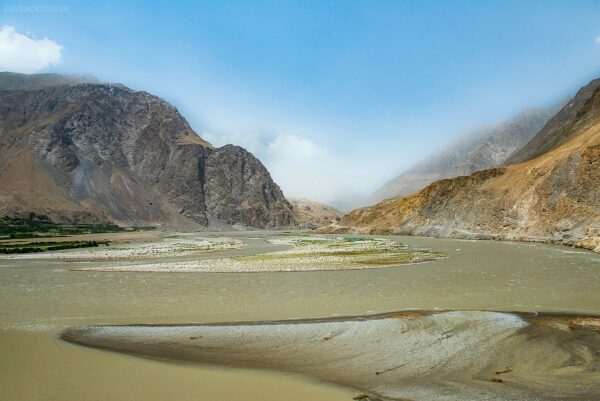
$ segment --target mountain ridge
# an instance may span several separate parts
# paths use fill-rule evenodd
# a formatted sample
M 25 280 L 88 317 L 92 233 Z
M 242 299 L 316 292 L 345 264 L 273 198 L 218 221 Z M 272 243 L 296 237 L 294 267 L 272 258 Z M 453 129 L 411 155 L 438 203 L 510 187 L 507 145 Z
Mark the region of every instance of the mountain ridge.
M 32 90 L 0 90 L 0 212 L 4 214 L 30 212 L 47 215 L 58 221 L 106 221 L 126 225 L 158 225 L 180 229 L 243 227 L 265 228 L 292 225 L 294 221 L 289 203 L 262 163 L 243 148 L 231 145 L 215 148 L 196 134 L 174 106 L 146 92 L 132 90 L 120 84 L 84 83 L 71 85 L 54 85 Z
M 10 72 L 0 72 L 0 90 L 36 90 L 55 86 L 74 85 L 85 83 L 102 83 L 97 78 L 90 74 L 58 74 L 54 73 L 34 74 L 25 74 Z
M 569 131 L 578 119 L 582 119 L 589 101 L 593 99 L 595 91 L 600 85 L 600 78 L 591 81 L 586 85 L 579 89 L 577 93 L 561 108 L 527 144 L 513 154 L 507 159 L 505 164 L 513 164 L 527 161 L 559 146 L 570 139 Z
M 503 164 L 510 155 L 529 142 L 560 107 L 555 106 L 550 108 L 528 108 L 522 111 L 512 118 L 496 125 L 480 128 L 468 134 L 454 139 L 441 149 L 429 155 L 409 169 L 387 182 L 374 193 L 371 198 L 375 202 L 399 196 L 408 195 L 417 191 L 437 180 L 471 174 L 477 171 L 495 167 Z
M 520 163 L 479 171 L 467 176 L 439 180 L 413 194 L 384 201 L 374 206 L 356 210 L 344 216 L 340 223 L 318 228 L 322 232 L 341 232 L 419 235 L 463 238 L 523 240 L 559 243 L 600 251 L 600 157 L 600 86 L 594 88 L 574 118 L 569 124 L 568 140 L 557 146 L 551 147 L 557 140 L 541 131 L 541 135 L 548 141 L 550 150 L 534 158 Z M 563 136 L 563 130 L 556 134 Z

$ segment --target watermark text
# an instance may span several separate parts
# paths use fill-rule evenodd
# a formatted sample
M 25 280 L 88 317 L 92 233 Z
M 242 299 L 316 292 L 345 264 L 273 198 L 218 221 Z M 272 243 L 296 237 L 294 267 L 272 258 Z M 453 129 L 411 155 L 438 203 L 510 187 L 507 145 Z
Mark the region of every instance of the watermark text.
M 70 5 L 15 5 L 13 6 L 9 5 L 5 5 L 3 8 L 4 13 L 20 13 L 43 14 L 51 14 L 70 13 Z

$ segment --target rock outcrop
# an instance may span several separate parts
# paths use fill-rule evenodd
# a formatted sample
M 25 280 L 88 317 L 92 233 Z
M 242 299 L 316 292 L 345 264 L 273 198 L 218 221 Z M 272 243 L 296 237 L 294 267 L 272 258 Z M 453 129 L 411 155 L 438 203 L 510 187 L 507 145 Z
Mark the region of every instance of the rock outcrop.
M 321 226 L 340 221 L 343 215 L 342 212 L 331 206 L 305 199 L 291 198 L 289 200 L 292 207 L 293 214 L 297 223 L 301 228 L 314 229 Z
M 372 195 L 372 201 L 377 202 L 385 199 L 412 194 L 437 180 L 472 174 L 474 172 L 499 166 L 505 163 L 510 156 L 530 141 L 556 112 L 559 108 L 537 109 L 532 108 L 523 111 L 513 118 L 497 126 L 479 129 L 469 134 L 458 138 L 441 150 L 432 154 L 411 168 L 385 184 Z
M 385 201 L 372 207 L 356 210 L 345 216 L 339 224 L 321 228 L 321 231 L 333 232 L 337 231 L 371 233 L 390 233 L 468 238 L 516 239 L 562 243 L 600 251 L 600 87 L 596 87 L 588 97 L 573 120 L 559 133 L 563 143 L 556 146 L 555 136 L 548 136 L 545 129 L 530 142 L 540 144 L 540 148 L 551 149 L 537 157 L 523 163 L 480 171 L 471 175 L 437 181 L 414 194 Z M 558 115 L 569 111 L 573 103 L 569 102 Z
M 158 97 L 117 84 L 84 83 L 78 84 L 67 83 L 32 89 L 25 85 L 20 89 L 0 90 L 0 214 L 27 212 L 46 215 L 58 221 L 74 222 L 107 221 L 125 225 L 157 225 L 180 229 L 235 226 L 263 228 L 292 225 L 293 217 L 290 206 L 264 166 L 252 155 L 242 148 L 230 145 L 216 149 L 198 136 L 173 106 Z

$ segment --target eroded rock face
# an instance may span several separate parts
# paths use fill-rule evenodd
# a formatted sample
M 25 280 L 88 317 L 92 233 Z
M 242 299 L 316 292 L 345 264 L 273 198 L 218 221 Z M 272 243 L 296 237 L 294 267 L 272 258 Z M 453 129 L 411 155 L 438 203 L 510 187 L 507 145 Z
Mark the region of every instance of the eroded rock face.
M 41 89 L 0 91 L 0 209 L 5 212 L 25 210 L 48 215 L 56 219 L 70 219 L 75 215 L 92 214 L 98 218 L 129 225 L 165 225 L 177 228 L 238 225 L 262 228 L 291 225 L 293 221 L 290 206 L 264 166 L 248 152 L 232 145 L 217 149 L 198 137 L 174 106 L 155 96 L 116 84 L 81 84 L 50 87 Z
M 208 150 L 208 155 L 205 161 L 205 176 L 204 183 L 206 208 L 211 211 L 208 215 L 209 219 L 230 224 L 242 223 L 254 227 L 273 227 L 290 226 L 294 222 L 290 206 L 279 188 L 273 181 L 269 173 L 259 160 L 254 157 L 242 147 L 227 145 L 221 148 Z

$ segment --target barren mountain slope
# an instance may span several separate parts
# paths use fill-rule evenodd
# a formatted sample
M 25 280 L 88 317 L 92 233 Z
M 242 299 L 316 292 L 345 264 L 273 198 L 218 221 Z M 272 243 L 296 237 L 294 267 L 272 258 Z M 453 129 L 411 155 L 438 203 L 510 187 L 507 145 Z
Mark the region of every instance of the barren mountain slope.
M 313 229 L 317 227 L 341 220 L 343 213 L 340 211 L 328 205 L 305 199 L 290 198 L 289 201 L 292 207 L 292 210 L 297 223 L 302 227 L 305 228 Z
M 340 225 L 325 227 L 322 231 L 350 231 L 374 233 L 393 233 L 470 238 L 526 239 L 559 242 L 600 250 L 600 88 L 596 88 L 578 119 L 570 125 L 569 141 L 538 157 L 524 163 L 481 171 L 471 175 L 437 181 L 415 194 L 386 201 L 373 207 L 356 210 L 345 216 Z
M 47 215 L 58 221 L 109 221 L 127 225 L 159 225 L 185 229 L 211 225 L 215 227 L 235 225 L 257 227 L 287 226 L 294 222 L 289 204 L 262 164 L 243 148 L 228 145 L 222 148 L 214 148 L 195 134 L 189 125 L 175 108 L 160 98 L 116 84 L 83 84 L 55 86 L 34 90 L 0 90 L 0 214 L 31 212 Z
M 595 79 L 580 89 L 574 97 L 568 101 L 566 105 L 547 122 L 541 130 L 535 137 L 522 148 L 507 159 L 505 164 L 513 164 L 523 162 L 529 160 L 557 147 L 565 143 L 578 133 L 577 129 L 574 129 L 576 125 L 580 125 L 589 119 L 594 118 L 594 113 L 588 113 L 590 105 L 593 104 L 593 97 L 598 87 L 600 87 L 600 79 Z

